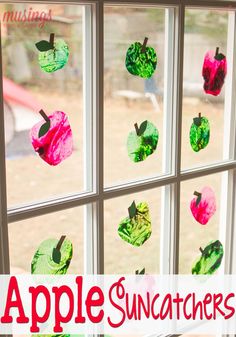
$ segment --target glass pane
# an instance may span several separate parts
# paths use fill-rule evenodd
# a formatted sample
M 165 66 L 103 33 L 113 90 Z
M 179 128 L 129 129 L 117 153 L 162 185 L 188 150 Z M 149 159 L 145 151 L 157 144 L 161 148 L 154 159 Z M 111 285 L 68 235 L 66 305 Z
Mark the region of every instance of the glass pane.
M 73 254 L 68 273 L 77 274 L 83 273 L 84 250 L 83 245 L 84 240 L 83 235 L 83 207 L 80 207 L 54 213 L 9 224 L 9 237 L 11 273 L 30 273 L 31 269 L 31 262 L 35 253 L 42 242 L 46 240 L 53 239 L 53 242 L 60 239 L 61 235 L 66 235 L 66 239 L 70 240 L 73 245 Z
M 222 82 L 225 74 L 225 59 L 219 60 L 215 59 L 216 48 L 219 47 L 218 55 L 223 53 L 227 58 L 227 35 L 228 13 L 225 11 L 190 9 L 186 10 L 185 23 L 184 56 L 184 79 L 182 133 L 182 169 L 205 165 L 223 160 L 223 141 L 224 121 L 225 91 L 226 85 Z M 203 63 L 205 80 L 202 75 Z M 215 22 L 220 22 L 216 29 Z M 191 129 L 191 145 L 190 142 L 190 127 Z M 222 83 L 221 91 L 219 94 L 219 89 Z M 217 88 L 218 82 L 219 82 L 219 88 Z M 199 113 L 201 117 L 199 120 Z
M 180 230 L 179 264 L 179 274 L 191 274 L 192 267 L 195 262 L 201 255 L 200 248 L 204 249 L 211 241 L 219 240 L 220 212 L 221 180 L 221 174 L 215 174 L 183 182 L 181 185 Z M 201 198 L 199 203 L 197 206 L 197 196 L 195 192 L 201 193 Z M 192 202 L 194 198 L 196 202 Z M 190 203 L 192 203 L 191 208 Z
M 159 188 L 109 200 L 105 202 L 105 212 L 104 227 L 105 235 L 104 239 L 105 259 L 105 274 L 134 274 L 136 270 L 141 271 L 144 267 L 147 274 L 157 274 L 159 271 L 159 246 L 160 214 L 160 206 L 161 194 Z M 139 206 L 140 203 L 146 202 L 148 206 L 151 223 L 151 235 L 149 238 L 150 230 L 150 224 L 147 222 L 148 214 L 145 214 L 145 219 L 137 217 L 135 221 L 127 224 L 127 218 L 129 215 L 128 209 L 133 202 L 134 200 L 138 211 L 142 212 L 146 209 L 145 205 Z M 125 241 L 124 237 L 131 239 L 132 244 Z M 123 238 L 118 234 L 123 232 Z M 141 244 L 139 247 L 134 244 Z
M 104 75 L 105 93 L 105 118 L 104 122 L 105 152 L 105 185 L 109 186 L 134 180 L 160 175 L 162 171 L 163 123 L 164 51 L 164 29 L 165 9 L 153 8 L 137 8 L 126 6 L 105 6 L 105 29 L 104 33 L 105 51 L 105 71 Z M 149 78 L 142 78 L 142 69 L 137 68 L 137 76 L 130 73 L 138 61 L 145 37 L 148 38 L 147 47 L 153 47 L 157 56 L 157 65 L 153 75 Z M 141 123 L 147 120 L 152 123 L 158 130 L 158 144 L 150 145 L 150 151 L 145 147 L 146 141 L 142 138 L 136 137 L 135 123 L 140 127 Z M 133 44 L 130 50 L 137 47 L 136 60 L 132 63 L 130 58 L 126 59 L 126 51 Z M 130 138 L 129 155 L 127 150 L 128 135 L 133 131 L 133 143 Z M 149 60 L 144 61 L 149 65 Z M 148 154 L 147 158 L 144 153 Z
M 3 19 L 2 41 L 3 47 L 4 99 L 5 115 L 7 170 L 7 186 L 8 202 L 10 206 L 77 192 L 83 191 L 83 118 L 82 79 L 83 75 L 82 58 L 82 6 L 75 5 L 29 4 L 1 4 L 0 9 Z M 39 135 L 39 127 L 34 130 L 35 149 L 31 143 L 30 130 L 37 123 L 44 120 L 38 111 L 42 109 L 49 117 L 56 111 L 63 111 L 68 118 L 73 133 L 73 147 L 70 141 L 70 133 L 63 114 L 54 114 L 50 122 L 50 128 L 43 136 Z M 54 33 L 54 48 L 44 52 L 37 50 L 35 44 L 43 40 L 50 41 L 50 33 Z M 69 56 L 68 61 L 63 68 L 55 70 L 59 65 L 63 65 L 67 58 L 67 49 L 62 40 L 69 46 Z M 46 21 L 36 21 L 32 19 L 38 13 L 39 17 L 47 17 Z M 72 151 L 71 155 L 58 164 L 58 162 L 65 153 L 69 155 Z M 29 20 L 22 22 L 21 19 L 25 12 Z M 44 71 L 45 69 L 54 71 L 49 73 Z M 41 158 L 38 154 L 42 151 Z

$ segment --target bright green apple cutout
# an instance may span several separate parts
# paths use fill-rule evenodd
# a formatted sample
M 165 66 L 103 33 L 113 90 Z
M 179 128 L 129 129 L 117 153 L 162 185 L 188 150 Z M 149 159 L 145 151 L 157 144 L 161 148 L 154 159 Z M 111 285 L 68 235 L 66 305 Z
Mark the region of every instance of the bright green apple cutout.
M 220 266 L 223 256 L 224 252 L 223 250 L 223 246 L 219 240 L 217 240 L 209 243 L 204 249 L 200 248 L 201 255 L 194 264 L 192 268 L 192 274 L 209 275 L 210 275 L 216 272 L 216 271 Z
M 58 39 L 54 40 L 54 33 L 50 34 L 50 38 L 49 42 L 45 40 L 40 41 L 36 43 L 36 47 L 39 51 L 38 61 L 40 66 L 43 71 L 48 73 L 55 72 L 55 71 L 64 67 L 68 61 L 69 55 L 69 49 L 67 44 L 62 39 Z
M 156 150 L 158 142 L 159 136 L 158 130 L 157 129 L 154 125 L 154 124 L 146 120 L 146 121 L 142 122 L 139 128 L 136 122 L 135 125 L 135 131 L 130 132 L 128 136 L 127 142 L 127 146 L 128 154 L 130 158 L 133 162 L 139 162 L 144 160 L 149 156 Z
M 151 222 L 148 204 L 146 202 L 142 202 L 137 205 L 137 207 L 134 201 L 128 209 L 129 216 L 123 219 L 120 223 L 118 227 L 118 233 L 121 238 L 125 241 L 129 243 L 134 246 L 140 246 L 144 244 L 144 242 L 148 240 L 151 235 L 152 230 L 151 229 Z
M 198 116 L 199 117 L 194 118 L 190 130 L 190 134 L 189 136 L 192 149 L 196 152 L 198 152 L 203 149 L 208 145 L 210 137 L 210 125 L 208 120 L 206 117 L 202 117 L 200 112 Z
M 45 274 L 49 275 L 62 274 L 66 274 L 72 258 L 73 248 L 72 243 L 64 236 L 62 236 L 59 241 L 55 239 L 49 239 L 42 242 L 35 253 L 31 265 L 31 274 Z
M 126 62 L 125 60 L 126 67 L 129 73 L 133 75 L 139 76 L 143 78 L 150 78 L 153 74 L 156 68 L 157 62 L 157 56 L 155 51 L 154 48 L 150 47 L 147 46 L 148 39 L 146 36 L 142 45 L 140 42 L 135 42 L 131 44 L 127 51 L 126 56 Z

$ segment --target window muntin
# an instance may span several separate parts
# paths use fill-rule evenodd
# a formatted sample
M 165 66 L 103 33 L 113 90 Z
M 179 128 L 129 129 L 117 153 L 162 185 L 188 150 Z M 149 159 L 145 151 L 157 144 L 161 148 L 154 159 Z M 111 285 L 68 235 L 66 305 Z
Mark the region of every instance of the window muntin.
M 161 189 L 152 189 L 147 191 L 112 199 L 105 201 L 104 210 L 104 254 L 105 274 L 134 274 L 136 270 L 141 270 L 145 268 L 147 274 L 159 274 L 159 257 L 160 223 Z M 141 202 L 147 202 L 149 209 L 151 224 L 151 228 L 152 232 L 149 238 L 142 246 L 138 247 L 130 244 L 121 239 L 118 232 L 119 223 L 128 216 L 128 208 L 134 200 L 137 206 Z
M 166 174 L 171 172 L 163 172 L 163 124 L 164 110 L 163 103 L 165 56 L 165 9 L 156 7 L 112 6 L 109 5 L 104 7 L 104 141 L 104 174 L 105 186 L 110 186 L 160 175 L 164 173 Z M 159 132 L 159 138 L 156 151 L 142 162 L 135 163 L 129 158 L 127 150 L 127 137 L 130 132 L 135 131 L 134 124 L 140 125 L 145 120 L 152 122 L 157 128 Z M 132 76 L 127 70 L 125 66 L 126 51 L 132 43 L 137 42 L 142 43 L 145 37 L 148 37 L 148 46 L 152 46 L 155 50 L 157 54 L 157 65 L 156 70 L 152 78 L 148 80 L 137 76 Z
M 199 249 L 200 247 L 204 248 L 211 241 L 219 240 L 219 229 L 221 225 L 220 221 L 221 201 L 221 184 L 222 174 L 219 173 L 185 181 L 181 183 L 180 229 L 179 264 L 179 274 L 190 274 L 191 272 L 192 265 L 199 255 L 200 253 Z M 209 220 L 207 224 L 203 225 L 197 222 L 192 215 L 190 208 L 190 202 L 195 196 L 193 195 L 194 191 L 200 191 L 205 187 L 211 188 L 215 195 L 216 201 L 216 210 L 213 216 Z
M 9 224 L 9 244 L 10 250 L 11 272 L 13 273 L 31 273 L 31 261 L 38 247 L 44 240 L 51 239 L 58 239 L 59 240 L 62 235 L 66 235 L 73 245 L 73 255 L 68 273 L 75 274 L 82 274 L 84 271 L 84 225 L 83 221 L 84 211 L 83 207 L 78 207 L 58 212 L 20 221 L 16 223 Z
M 228 19 L 228 12 L 220 10 L 200 9 L 191 9 L 187 8 L 185 12 L 185 28 L 184 51 L 183 84 L 183 97 L 182 128 L 182 162 L 181 160 L 182 169 L 186 169 L 198 166 L 202 166 L 223 160 L 224 146 L 224 125 L 225 121 L 228 116 L 228 112 L 225 106 L 225 91 L 228 86 L 228 78 L 226 75 L 226 81 L 219 96 L 214 96 L 204 93 L 203 88 L 202 66 L 206 52 L 210 50 L 215 50 L 218 46 L 223 54 L 227 56 L 227 41 Z M 193 118 L 198 116 L 199 112 L 203 116 L 208 118 L 210 125 L 210 142 L 206 148 L 196 153 L 192 150 L 189 144 L 189 133 L 190 127 L 193 122 Z M 219 29 L 215 29 L 215 21 L 220 22 Z
M 11 207 L 74 193 L 83 192 L 88 188 L 84 185 L 85 143 L 83 106 L 84 102 L 83 97 L 83 36 L 82 32 L 83 20 L 83 5 L 61 5 L 51 4 L 39 5 L 30 3 L 21 5 L 0 5 L 0 11 L 3 15 L 7 11 L 23 12 L 36 11 L 48 13 L 50 11 L 56 16 L 50 21 L 46 21 L 42 28 L 34 24 L 31 28 L 32 22 L 21 24 L 14 22 L 6 22 L 7 36 L 5 30 L 2 31 L 3 59 L 3 76 L 18 85 L 25 90 L 25 95 L 30 94 L 29 98 L 23 98 L 23 103 L 6 101 L 4 113 L 6 117 L 5 128 L 8 141 L 6 145 L 6 165 L 8 206 Z M 29 131 L 42 117 L 38 112 L 42 108 L 48 116 L 55 111 L 64 111 L 67 115 L 72 129 L 74 146 L 72 155 L 58 166 L 51 167 L 37 156 L 31 144 Z M 55 33 L 55 39 L 64 39 L 70 47 L 69 63 L 64 68 L 57 72 L 49 74 L 42 71 L 38 64 L 38 51 L 34 44 L 43 39 L 48 39 L 51 32 Z M 13 116 L 13 121 L 9 120 L 8 115 Z M 12 135 L 12 128 L 13 123 L 15 129 Z

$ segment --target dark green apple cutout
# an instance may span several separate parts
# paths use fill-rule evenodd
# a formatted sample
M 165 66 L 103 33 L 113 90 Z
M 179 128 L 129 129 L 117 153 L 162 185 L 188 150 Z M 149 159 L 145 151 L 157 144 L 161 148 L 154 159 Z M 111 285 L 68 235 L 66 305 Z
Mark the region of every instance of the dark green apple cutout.
M 120 223 L 118 227 L 118 233 L 121 238 L 125 241 L 134 246 L 140 246 L 144 244 L 144 242 L 148 240 L 151 235 L 152 230 L 151 227 L 151 223 L 149 209 L 147 202 L 140 202 L 137 207 L 134 200 L 128 209 L 129 216 L 123 219 Z
M 128 154 L 130 158 L 133 162 L 139 162 L 144 160 L 149 156 L 156 150 L 158 142 L 159 137 L 159 133 L 157 129 L 154 124 L 146 120 L 146 121 L 142 122 L 138 128 L 138 123 L 135 123 L 134 128 L 135 126 L 135 131 L 130 132 L 128 136 L 127 142 L 127 146 Z
M 190 130 L 190 135 L 189 135 L 191 147 L 192 147 L 193 151 L 198 152 L 203 149 L 208 145 L 210 137 L 210 125 L 208 119 L 205 117 L 201 116 L 201 113 L 199 113 L 198 117 L 194 118 Z
M 155 51 L 154 48 L 150 47 L 147 46 L 148 39 L 146 36 L 142 45 L 140 42 L 135 42 L 131 44 L 127 51 L 126 56 L 125 64 L 126 64 L 127 71 L 133 75 L 142 77 L 143 78 L 150 78 L 153 74 L 156 68 L 157 62 L 157 56 Z
M 38 61 L 40 66 L 43 71 L 49 73 L 54 72 L 62 68 L 67 64 L 69 56 L 69 50 L 68 46 L 63 39 L 54 39 L 55 35 L 53 32 L 50 36 L 49 41 L 43 40 L 40 41 L 35 44 L 36 47 L 39 51 Z
M 42 242 L 35 253 L 31 265 L 31 274 L 44 274 L 51 275 L 62 274 L 66 274 L 70 264 L 72 257 L 73 252 L 73 248 L 72 244 L 70 240 L 66 239 L 66 236 L 62 236 L 59 241 L 55 239 L 49 239 Z
M 217 240 L 209 243 L 204 249 L 200 248 L 201 256 L 197 259 L 192 268 L 192 274 L 201 275 L 210 275 L 216 272 L 216 270 L 220 267 L 224 253 L 223 248 L 223 246 L 219 240 Z

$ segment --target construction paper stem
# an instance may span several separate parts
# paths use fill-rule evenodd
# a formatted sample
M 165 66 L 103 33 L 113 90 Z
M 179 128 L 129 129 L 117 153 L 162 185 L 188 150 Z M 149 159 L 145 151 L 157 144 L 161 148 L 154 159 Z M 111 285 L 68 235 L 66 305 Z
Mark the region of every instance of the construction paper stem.
M 219 47 L 217 47 L 215 53 L 215 57 L 218 55 L 219 51 Z
M 148 40 L 148 39 L 146 36 L 145 38 L 142 46 L 141 53 L 144 53 L 146 51 L 146 47 Z
M 200 247 L 199 249 L 201 253 L 203 253 L 203 249 Z
M 201 193 L 196 191 L 195 190 L 193 194 L 198 197 L 201 197 Z
M 137 135 L 139 135 L 139 128 L 137 123 L 134 124 L 134 125 L 136 132 Z
M 52 33 L 50 35 L 50 40 L 49 41 L 52 47 L 54 46 L 54 39 L 55 35 L 56 34 Z
M 46 122 L 50 122 L 50 119 L 49 118 L 43 110 L 41 109 L 39 112 Z
M 64 234 L 62 237 L 61 235 L 61 237 L 57 244 L 56 248 L 59 252 L 60 250 L 62 245 L 66 237 Z
M 199 118 L 201 118 L 201 111 L 198 115 Z

